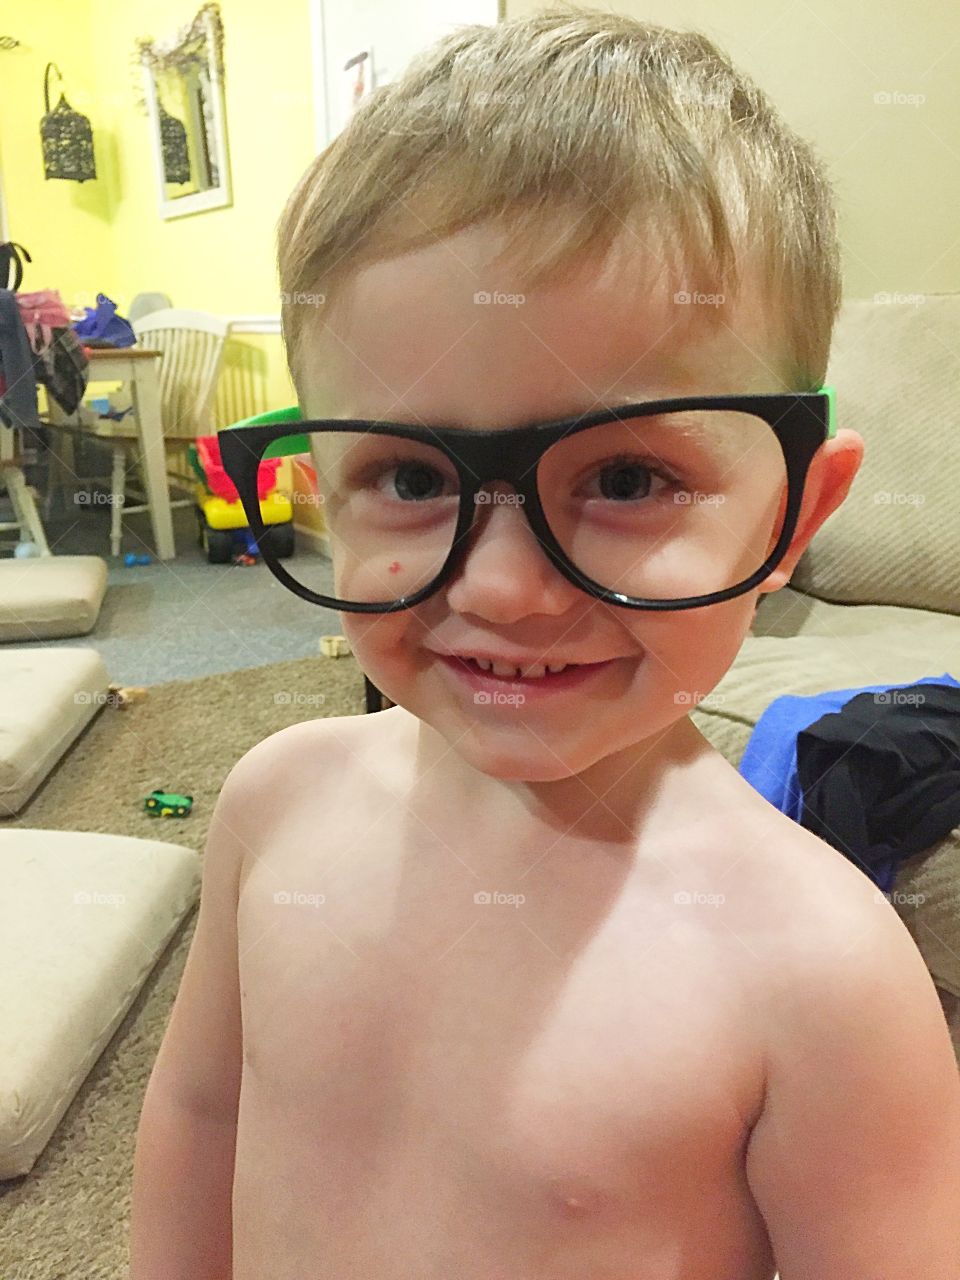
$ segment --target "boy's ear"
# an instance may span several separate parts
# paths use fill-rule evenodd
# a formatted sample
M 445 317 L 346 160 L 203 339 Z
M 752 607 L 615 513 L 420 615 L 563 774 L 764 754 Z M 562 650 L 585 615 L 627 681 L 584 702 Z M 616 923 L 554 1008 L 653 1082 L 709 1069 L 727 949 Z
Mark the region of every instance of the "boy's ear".
M 824 442 L 816 452 L 809 467 L 795 533 L 781 562 L 756 590 L 761 593 L 777 591 L 787 584 L 801 556 L 820 527 L 845 499 L 863 459 L 864 443 L 858 432 L 841 428 L 833 438 Z

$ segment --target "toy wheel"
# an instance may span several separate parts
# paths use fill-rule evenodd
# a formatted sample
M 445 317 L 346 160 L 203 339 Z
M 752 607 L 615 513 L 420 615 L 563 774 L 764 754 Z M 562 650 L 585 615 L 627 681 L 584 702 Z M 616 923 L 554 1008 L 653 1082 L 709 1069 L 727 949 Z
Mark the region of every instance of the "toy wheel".
M 229 531 L 225 530 L 214 529 L 205 525 L 202 532 L 202 543 L 209 563 L 214 564 L 231 563 L 233 549 L 233 540 Z
M 149 798 L 146 802 L 146 808 L 151 811 L 157 809 L 158 801 L 154 798 Z
M 188 811 L 185 806 L 177 806 L 175 810 L 176 816 L 181 817 L 186 815 Z
M 265 535 L 261 540 L 261 544 L 266 543 L 267 547 L 277 559 L 290 558 L 295 552 L 295 541 L 294 528 L 291 520 L 283 523 L 266 526 Z

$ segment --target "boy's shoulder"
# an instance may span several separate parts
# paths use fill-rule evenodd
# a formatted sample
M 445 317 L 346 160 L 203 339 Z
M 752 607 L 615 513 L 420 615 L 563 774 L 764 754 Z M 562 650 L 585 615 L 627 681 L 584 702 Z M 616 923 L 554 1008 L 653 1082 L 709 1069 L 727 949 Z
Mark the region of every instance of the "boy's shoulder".
M 390 758 L 392 745 L 397 739 L 397 717 L 391 717 L 392 708 L 372 715 L 348 715 L 317 718 L 290 725 L 270 735 L 253 746 L 233 766 L 226 784 L 233 792 L 265 798 L 278 792 L 302 792 L 305 777 L 310 777 L 315 800 L 317 783 L 345 785 L 349 777 L 361 774 L 370 779 L 368 770 L 349 769 L 350 765 L 369 764 L 373 747 L 377 747 L 376 758 L 384 763 Z
M 914 953 L 916 963 L 923 965 L 910 934 L 888 897 L 855 862 L 758 796 L 758 805 L 746 803 L 727 830 L 731 853 L 743 858 L 738 869 L 730 869 L 731 887 L 743 885 L 747 911 L 734 911 L 734 917 L 744 928 L 751 951 L 766 963 L 770 984 L 800 1000 L 805 992 L 811 996 L 855 973 L 868 972 L 878 953 L 894 951 L 902 958 Z

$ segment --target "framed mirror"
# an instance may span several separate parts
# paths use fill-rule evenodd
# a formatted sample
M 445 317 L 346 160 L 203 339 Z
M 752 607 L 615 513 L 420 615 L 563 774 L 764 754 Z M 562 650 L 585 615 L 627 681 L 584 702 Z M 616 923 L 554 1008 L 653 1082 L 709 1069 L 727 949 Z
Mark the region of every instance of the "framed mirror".
M 160 217 L 170 219 L 231 204 L 231 192 L 225 113 L 222 23 L 217 3 L 203 5 L 190 25 L 172 40 L 165 43 L 143 40 L 138 43 L 143 71 Z

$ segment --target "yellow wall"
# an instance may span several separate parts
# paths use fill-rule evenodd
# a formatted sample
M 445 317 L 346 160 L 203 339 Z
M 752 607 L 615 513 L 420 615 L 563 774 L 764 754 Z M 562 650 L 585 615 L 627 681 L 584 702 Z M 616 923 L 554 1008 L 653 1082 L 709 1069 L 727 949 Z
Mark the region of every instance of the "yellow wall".
M 828 165 L 837 195 L 847 297 L 871 297 L 875 294 L 960 291 L 960 52 L 960 7 L 941 0 L 919 0 L 914 4 L 872 4 L 859 0 L 805 0 L 798 4 L 762 5 L 756 0 L 613 0 L 602 7 L 668 27 L 698 29 L 719 44 L 772 98 L 793 128 L 811 141 Z M 507 17 L 519 16 L 545 7 L 535 0 L 506 0 Z M 873 100 L 876 93 L 922 95 L 926 100 L 914 106 L 900 100 L 884 104 Z
M 1 27 L 22 42 L 18 49 L 0 52 L 0 162 L 11 238 L 23 243 L 33 255 L 23 289 L 58 288 L 69 306 L 93 305 L 97 291 L 109 295 L 123 312 L 138 291 L 167 292 L 175 305 L 227 315 L 279 315 L 275 257 L 275 226 L 285 199 L 315 152 L 307 0 L 220 0 L 224 37 L 226 115 L 233 195 L 232 206 L 166 221 L 159 218 L 147 116 L 136 100 L 143 95 L 134 42 L 144 36 L 165 42 L 194 17 L 200 0 L 142 0 L 122 5 L 113 0 L 44 0 L 43 4 L 8 8 Z M 42 72 L 52 59 L 63 73 L 68 102 L 92 120 L 98 177 L 84 184 L 44 179 L 38 127 L 43 111 Z M 233 405 L 252 402 L 251 410 L 294 403 L 296 396 L 286 371 L 280 336 L 245 334 L 231 338 L 227 370 L 220 398 L 227 421 Z
M 143 94 L 134 43 L 139 36 L 166 40 L 194 16 L 200 0 L 43 0 L 42 4 L 6 6 L 1 32 L 20 39 L 20 48 L 0 52 L 0 159 L 11 237 L 26 244 L 34 257 L 24 288 L 58 287 L 69 306 L 88 305 L 103 290 L 124 309 L 140 290 L 163 290 L 178 305 L 228 315 L 279 314 L 274 231 L 284 200 L 315 152 L 308 0 L 220 0 L 225 33 L 226 111 L 233 191 L 233 206 L 164 222 L 158 215 L 147 118 L 135 101 Z M 960 203 L 960 9 L 923 0 L 908 11 L 900 6 L 865 7 L 860 0 L 812 0 L 770 11 L 747 0 L 614 0 L 611 7 L 667 25 L 697 27 L 715 39 L 770 92 L 791 123 L 814 142 L 833 173 L 839 200 L 847 296 L 960 290 L 960 246 L 955 215 Z M 84 184 L 43 179 L 39 132 L 43 71 L 48 60 L 59 63 L 69 101 L 93 121 L 98 179 Z M 222 420 L 295 401 L 278 336 L 245 335 L 231 340 L 228 375 L 220 393 Z M 876 104 L 875 93 L 924 94 L 920 106 Z M 507 17 L 541 7 L 526 0 L 507 0 Z

